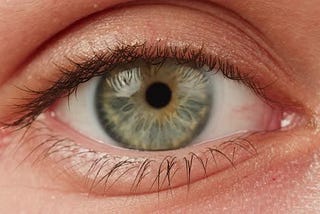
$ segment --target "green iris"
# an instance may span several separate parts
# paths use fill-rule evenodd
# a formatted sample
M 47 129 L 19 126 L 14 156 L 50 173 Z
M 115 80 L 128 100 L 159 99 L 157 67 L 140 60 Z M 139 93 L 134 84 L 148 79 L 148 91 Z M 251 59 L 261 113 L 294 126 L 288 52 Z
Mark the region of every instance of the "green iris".
M 114 70 L 101 79 L 96 91 L 96 113 L 107 135 L 125 147 L 140 150 L 168 150 L 180 148 L 189 144 L 203 129 L 207 122 L 211 110 L 212 98 L 212 88 L 208 74 L 198 69 L 185 65 L 180 65 L 172 61 L 168 61 L 156 65 L 144 62 L 133 63 L 130 65 L 120 67 Z

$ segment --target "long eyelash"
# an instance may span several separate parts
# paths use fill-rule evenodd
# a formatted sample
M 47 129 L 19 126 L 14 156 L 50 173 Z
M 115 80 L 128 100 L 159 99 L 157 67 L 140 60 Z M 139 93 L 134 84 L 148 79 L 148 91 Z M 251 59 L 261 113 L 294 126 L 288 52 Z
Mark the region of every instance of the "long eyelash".
M 76 62 L 76 60 L 68 59 L 71 65 L 65 67 L 56 65 L 57 69 L 61 72 L 61 76 L 58 80 L 50 82 L 51 86 L 45 90 L 33 90 L 29 88 L 20 88 L 33 98 L 24 98 L 25 103 L 13 106 L 16 111 L 14 115 L 19 115 L 17 119 L 2 124 L 7 127 L 24 127 L 28 126 L 43 112 L 57 100 L 62 97 L 68 97 L 72 94 L 77 91 L 77 87 L 82 83 L 88 82 L 91 78 L 104 75 L 109 71 L 113 70 L 118 66 L 129 64 L 142 59 L 148 63 L 155 64 L 160 64 L 169 58 L 174 60 L 180 64 L 188 64 L 197 68 L 202 68 L 208 65 L 208 72 L 213 70 L 222 72 L 225 77 L 234 80 L 239 81 L 251 88 L 258 95 L 265 97 L 263 92 L 264 88 L 259 86 L 254 80 L 254 76 L 240 72 L 238 68 L 227 61 L 220 59 L 216 56 L 209 56 L 204 52 L 204 48 L 194 48 L 190 46 L 180 47 L 162 47 L 159 40 L 159 44 L 155 44 L 151 46 L 146 43 L 131 45 L 120 45 L 112 50 L 108 50 L 107 53 L 93 53 L 93 57 L 85 60 L 81 58 L 81 62 Z

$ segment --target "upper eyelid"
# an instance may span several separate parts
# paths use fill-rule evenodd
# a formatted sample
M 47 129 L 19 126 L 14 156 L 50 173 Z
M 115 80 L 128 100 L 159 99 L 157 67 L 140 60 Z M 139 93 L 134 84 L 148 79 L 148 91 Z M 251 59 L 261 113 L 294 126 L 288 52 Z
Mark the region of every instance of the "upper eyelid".
M 73 37 L 78 35 L 82 37 L 88 32 L 81 32 L 86 29 L 88 25 L 96 25 L 95 22 L 107 22 L 111 20 L 99 20 L 102 18 L 94 18 L 96 21 L 92 23 L 90 21 L 87 23 L 80 23 L 80 26 L 71 26 L 71 29 L 65 31 L 61 34 L 57 35 L 53 42 L 46 43 L 44 48 L 41 48 L 39 53 L 35 56 L 35 60 L 49 67 L 48 61 L 43 59 L 42 55 L 49 55 L 47 58 L 53 63 L 63 62 L 65 57 L 70 58 L 74 58 L 71 56 L 78 56 L 81 58 L 83 56 L 79 56 L 79 51 L 84 57 L 92 55 L 92 52 L 98 51 L 98 52 L 102 49 L 108 49 L 108 43 L 102 45 L 102 47 L 98 47 L 102 44 L 89 46 L 83 43 L 85 49 L 80 51 L 81 47 L 76 44 L 82 41 L 81 40 L 73 39 Z M 245 47 L 246 49 L 250 48 L 253 53 L 255 48 L 259 48 L 261 52 L 254 57 L 260 58 L 264 55 L 270 58 L 268 59 L 274 59 L 269 56 L 274 54 L 267 52 L 270 51 L 266 49 L 267 45 L 263 44 L 265 43 L 259 41 L 262 40 L 258 34 L 254 35 L 254 29 L 248 30 L 249 25 L 243 25 L 242 21 L 236 20 L 231 21 L 223 20 L 223 18 L 217 18 L 222 22 L 224 22 L 228 25 L 232 24 L 231 27 L 234 28 L 238 25 L 237 30 L 241 30 L 240 34 L 248 38 L 243 41 L 252 43 L 251 47 L 249 46 Z M 276 60 L 272 60 L 272 62 L 265 62 L 264 64 L 265 66 L 272 65 L 278 66 Z M 75 45 L 75 47 L 62 47 L 69 42 Z M 24 70 L 29 71 L 31 66 L 28 63 Z M 97 41 L 89 37 L 88 40 L 92 43 Z M 97 24 L 97 28 L 101 28 L 102 25 Z M 221 59 L 223 57 L 221 53 L 216 55 L 220 55 Z M 247 36 L 246 32 L 252 32 Z M 198 46 L 204 45 L 201 42 Z M 105 39 L 108 37 L 104 38 L 103 37 L 100 39 Z M 95 35 L 100 37 L 102 35 Z M 235 24 L 234 21 L 238 21 Z M 108 30 L 107 28 L 103 30 Z M 215 48 L 214 46 L 210 48 Z M 95 32 L 98 33 L 99 31 Z M 86 37 L 83 38 L 87 39 Z
M 246 29 L 246 33 L 248 33 L 256 39 L 259 40 L 258 44 L 264 46 L 261 48 L 266 48 L 269 46 L 262 43 L 265 43 L 260 41 L 266 41 L 258 31 L 239 16 L 228 9 L 224 6 L 224 2 L 207 1 L 199 2 L 189 1 L 191 2 L 177 1 L 173 2 L 164 0 L 160 0 L 158 1 L 146 2 L 141 0 L 144 4 L 149 3 L 155 2 L 161 4 L 167 4 L 181 6 L 191 9 L 195 9 L 215 16 L 215 17 L 226 21 L 230 24 L 234 23 L 234 27 L 235 26 L 239 25 L 239 28 Z M 30 62 L 34 61 L 38 56 L 42 54 L 44 50 L 51 46 L 52 42 L 58 39 L 61 35 L 65 36 L 64 34 L 68 32 L 69 29 L 82 23 L 93 15 L 95 16 L 96 11 L 99 7 L 99 11 L 106 10 L 108 7 L 117 6 L 119 2 L 113 2 L 112 4 L 108 4 L 102 1 L 103 2 L 99 2 L 98 8 L 91 8 L 89 11 L 90 3 L 87 12 L 82 11 L 82 17 L 77 17 L 77 21 L 72 21 L 68 22 L 64 21 L 63 25 L 59 25 L 59 27 L 53 35 L 53 33 L 48 37 L 42 40 L 38 39 L 42 44 L 39 43 L 36 48 L 32 54 L 30 53 L 31 57 L 27 57 L 26 61 L 22 61 L 21 65 L 15 69 L 17 73 L 28 69 Z M 1 68 L 7 70 L 6 74 L 11 74 L 10 69 Z M 134 1 L 133 4 L 139 3 L 140 1 Z M 0 82 L 2 77 L 6 78 L 3 74 L 0 78 Z M 4 63 L 5 66 L 9 63 Z M 51 23 L 48 21 L 49 25 Z M 69 12 L 72 14 L 72 11 Z M 272 62 L 275 63 L 276 61 Z
M 281 69 L 277 67 L 269 57 L 264 48 L 259 47 L 256 41 L 242 32 L 238 32 L 237 30 L 220 20 L 215 20 L 213 16 L 211 20 L 217 29 L 214 29 L 218 34 L 223 26 L 226 27 L 226 36 L 228 36 L 228 32 L 232 31 L 231 35 L 232 47 L 227 47 L 230 46 L 230 41 L 225 39 L 221 41 L 221 38 L 210 39 L 214 44 L 205 43 L 206 48 L 212 50 L 212 55 L 216 55 L 220 58 L 230 62 L 238 67 L 242 68 L 259 70 L 259 73 L 269 73 L 263 75 L 268 75 L 270 79 L 275 79 L 275 76 L 281 74 L 281 72 L 275 72 Z M 108 43 L 101 47 L 85 47 L 85 51 L 81 49 L 82 46 L 76 43 L 81 41 L 83 34 L 87 34 L 90 28 L 93 29 L 98 26 L 98 32 L 94 32 L 94 34 L 85 38 L 92 43 L 92 42 L 104 39 L 96 36 L 99 31 L 107 30 L 103 23 L 104 19 L 98 19 L 97 23 L 90 23 L 93 25 L 83 25 L 66 35 L 65 35 L 56 42 L 49 46 L 29 64 L 22 76 L 25 78 L 18 77 L 15 79 L 23 79 L 28 77 L 29 75 L 34 76 L 43 75 L 38 79 L 53 81 L 54 76 L 57 76 L 57 70 L 53 63 L 48 63 L 48 59 L 58 64 L 65 61 L 65 57 L 71 58 L 80 54 L 79 58 L 85 58 L 98 48 L 97 53 L 99 49 L 108 48 Z M 14 84 L 21 88 L 25 87 L 33 89 L 35 88 L 27 85 Z M 171 43 L 178 42 L 171 38 L 163 42 Z M 203 46 L 204 42 L 198 43 L 196 46 Z M 241 41 L 232 41 L 233 38 L 238 39 Z M 45 72 L 40 69 L 46 68 Z M 210 23 L 210 19 L 205 21 Z M 151 35 L 145 35 L 146 38 Z M 205 31 L 209 29 L 201 29 Z M 102 35 L 107 37 L 110 35 Z M 102 15 L 103 18 L 106 15 Z
M 214 15 L 217 18 L 230 24 L 239 29 L 245 29 L 245 33 L 247 33 L 257 40 L 260 46 L 264 46 L 261 48 L 266 48 L 266 51 L 273 51 L 267 47 L 269 45 L 262 45 L 269 42 L 267 38 L 266 39 L 256 26 L 251 25 L 249 21 L 245 20 L 240 16 L 223 6 L 224 2 L 215 3 L 214 0 L 205 0 L 201 3 L 208 4 L 206 8 L 201 8 L 202 12 L 204 12 L 210 15 Z M 91 13 L 84 13 L 83 16 L 79 17 L 73 21 L 71 21 L 67 24 L 59 26 L 62 27 L 49 37 L 42 40 L 42 44 L 39 44 L 36 48 L 34 53 L 30 54 L 32 57 L 36 56 L 43 51 L 43 48 L 46 48 L 51 45 L 51 40 L 55 40 L 68 31 L 68 29 L 72 28 L 76 25 L 80 24 L 88 18 L 90 19 L 95 16 L 94 12 L 98 12 L 93 10 Z M 184 5 L 183 1 L 169 2 L 165 0 L 160 0 L 156 1 L 149 2 L 141 1 L 142 4 L 150 3 L 154 2 L 173 5 L 182 6 L 186 8 L 193 9 L 198 9 L 195 5 L 192 0 L 190 1 L 190 5 Z M 21 64 L 22 66 L 19 70 L 23 69 L 29 62 L 29 58 Z M 116 1 L 115 4 L 105 6 L 111 7 L 115 6 L 116 9 L 119 5 L 120 7 L 124 4 L 117 5 Z M 132 5 L 140 4 L 140 1 L 133 1 Z M 100 12 L 98 13 L 102 13 L 101 9 L 103 6 L 99 4 Z M 218 10 L 217 14 L 213 13 Z M 107 7 L 103 10 L 109 9 Z M 225 15 L 221 16 L 221 13 Z M 236 26 L 240 26 L 239 28 Z
M 29 3 L 27 4 L 12 2 L 6 2 L 6 7 L 3 8 L 4 10 L 11 7 L 15 7 L 19 6 L 19 13 L 14 13 L 15 18 L 10 20 L 19 20 L 19 15 L 21 15 L 25 21 L 25 17 L 33 17 L 34 14 L 39 14 L 34 11 L 41 7 L 41 10 L 37 11 L 42 18 L 33 20 L 31 22 L 23 22 L 23 26 L 16 28 L 21 30 L 24 33 L 20 33 L 24 38 L 13 42 L 15 43 L 10 45 L 7 40 L 6 45 L 10 50 L 3 49 L 3 55 L 10 56 L 5 53 L 10 52 L 15 59 L 10 60 L 4 56 L 5 63 L 0 63 L 3 65 L 2 69 L 7 71 L 0 76 L 0 82 L 2 82 L 9 78 L 12 73 L 16 73 L 22 70 L 24 70 L 29 63 L 31 58 L 38 55 L 40 50 L 50 42 L 50 40 L 54 39 L 80 20 L 97 13 L 119 4 L 120 2 L 124 3 L 129 1 L 121 0 L 113 0 L 115 1 L 106 0 L 100 1 L 99 4 L 92 3 L 91 1 L 81 0 L 82 2 L 77 1 L 77 5 L 82 5 L 81 11 L 76 7 L 68 7 L 73 4 L 72 1 L 65 2 L 61 2 L 53 7 L 51 2 L 46 2 L 43 6 L 41 1 L 33 1 L 31 7 Z M 205 0 L 201 3 L 207 4 L 206 10 L 218 10 L 218 15 L 220 9 L 224 9 L 226 12 L 233 13 L 236 17 L 236 19 L 242 19 L 241 22 L 245 22 L 249 23 L 246 27 L 252 26 L 249 21 L 241 18 L 241 15 L 237 16 L 231 9 L 230 1 Z M 40 37 L 29 42 L 25 42 L 25 38 L 32 38 L 35 34 Z M 1 34 L 10 37 L 10 32 L 16 32 L 9 29 L 4 29 L 5 33 Z M 260 38 L 264 35 L 259 34 L 257 27 L 252 27 L 253 32 L 258 33 Z M 166 2 L 172 4 L 180 2 L 178 1 L 173 2 L 164 0 L 160 1 L 153 1 L 156 2 Z M 187 3 L 193 6 L 190 7 L 194 7 L 199 3 L 191 1 Z M 25 23 L 32 23 L 32 25 L 37 26 L 27 30 L 24 28 L 31 27 Z M 18 49 L 12 47 L 23 47 L 27 43 L 29 48 Z M 14 50 L 18 50 L 23 55 L 17 54 L 12 54 Z M 35 31 L 46 28 L 46 31 L 37 32 Z M 28 9 L 23 8 L 28 5 Z M 8 27 L 11 27 L 10 23 L 8 23 Z M 29 32 L 33 36 L 28 36 Z M 19 44 L 20 40 L 24 44 Z M 263 39 L 263 40 L 268 42 L 267 39 Z M 184 4 L 182 0 L 181 4 Z M 54 19 L 51 17 L 57 17 Z

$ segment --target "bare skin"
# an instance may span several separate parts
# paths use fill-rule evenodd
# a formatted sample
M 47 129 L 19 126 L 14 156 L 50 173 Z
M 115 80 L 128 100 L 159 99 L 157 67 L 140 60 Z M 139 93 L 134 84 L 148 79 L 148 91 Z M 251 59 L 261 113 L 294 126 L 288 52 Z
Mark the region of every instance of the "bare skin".
M 189 213 L 280 213 L 320 213 L 320 95 L 319 91 L 320 79 L 320 6 L 317 0 L 302 1 L 298 0 L 263 1 L 247 0 L 236 1 L 214 0 L 201 2 L 193 1 L 162 1 L 162 6 L 151 4 L 147 6 L 128 6 L 127 0 L 102 0 L 97 3 L 87 0 L 51 1 L 0 0 L 0 92 L 2 96 L 0 107 L 2 120 L 9 120 L 16 116 L 10 106 L 16 102 L 13 98 L 20 98 L 24 96 L 23 92 L 14 87 L 26 85 L 42 89 L 48 87 L 43 79 L 55 76 L 51 62 L 62 62 L 64 55 L 71 56 L 81 49 L 88 50 L 86 40 L 98 45 L 95 50 L 105 49 L 106 41 L 112 43 L 116 37 L 131 42 L 138 41 L 167 40 L 173 43 L 178 42 L 191 43 L 195 45 L 218 43 L 210 48 L 220 54 L 219 44 L 223 44 L 229 50 L 231 61 L 239 62 L 243 59 L 253 66 L 258 58 L 257 69 L 266 78 L 276 73 L 278 80 L 271 88 L 268 96 L 278 99 L 284 109 L 295 113 L 299 119 L 287 130 L 267 134 L 260 138 L 253 138 L 252 143 L 258 152 L 253 156 L 235 162 L 235 167 L 223 167 L 217 171 L 213 171 L 203 178 L 200 170 L 194 169 L 194 176 L 190 186 L 178 179 L 173 181 L 172 186 L 160 191 L 147 192 L 142 185 L 139 194 L 126 193 L 125 185 L 121 185 L 107 194 L 88 194 L 88 189 L 77 186 L 70 176 L 63 176 L 49 161 L 34 165 L 40 152 L 25 158 L 35 146 L 37 139 L 33 140 L 33 145 L 19 147 L 23 130 L 17 131 L 3 128 L 0 137 L 0 213 Z M 54 132 L 67 134 L 56 124 L 45 118 L 41 118 Z M 210 18 L 213 12 L 221 20 L 229 20 L 233 27 L 223 26 L 217 18 Z M 67 135 L 89 147 L 92 143 L 72 134 Z M 251 35 L 256 43 L 247 42 L 246 36 L 238 36 L 233 28 L 240 29 L 240 35 Z M 121 11 L 110 10 L 111 6 L 123 3 Z M 188 148 L 174 155 L 192 152 L 192 148 Z M 257 50 L 253 44 L 257 44 L 266 52 Z M 91 147 L 104 151 L 103 145 Z M 268 65 L 264 73 L 261 64 Z M 244 51 L 240 44 L 250 48 Z

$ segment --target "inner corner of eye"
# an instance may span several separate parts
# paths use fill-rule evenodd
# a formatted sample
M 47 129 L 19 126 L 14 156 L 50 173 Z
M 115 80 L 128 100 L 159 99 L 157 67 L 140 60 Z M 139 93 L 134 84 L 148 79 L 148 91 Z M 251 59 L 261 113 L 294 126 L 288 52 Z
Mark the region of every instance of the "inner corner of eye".
M 94 78 L 78 87 L 76 96 L 71 95 L 60 102 L 55 110 L 58 119 L 66 124 L 79 133 L 89 138 L 95 139 L 109 145 L 138 150 L 155 151 L 179 149 L 195 143 L 199 143 L 245 131 L 261 131 L 275 129 L 280 126 L 279 113 L 263 102 L 245 85 L 224 77 L 223 72 L 212 75 L 202 69 L 175 63 L 169 60 L 158 66 L 141 60 L 137 63 L 128 64 L 125 69 L 120 66 L 105 75 Z

